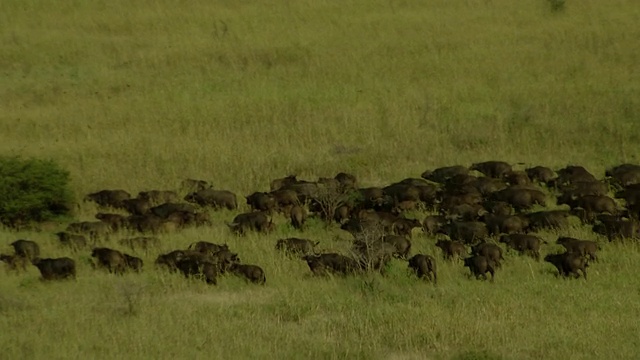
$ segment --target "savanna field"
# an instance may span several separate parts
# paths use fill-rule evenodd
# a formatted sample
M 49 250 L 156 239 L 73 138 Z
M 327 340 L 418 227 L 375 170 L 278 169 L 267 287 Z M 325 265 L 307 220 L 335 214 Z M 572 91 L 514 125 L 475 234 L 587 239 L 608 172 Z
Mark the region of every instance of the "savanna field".
M 462 263 L 443 260 L 435 236 L 413 229 L 411 254 L 430 254 L 438 261 L 438 285 L 411 276 L 404 260 L 392 259 L 386 275 L 313 277 L 305 261 L 287 257 L 274 249 L 277 239 L 299 237 L 319 241 L 318 251 L 348 253 L 353 236 L 334 223 L 327 229 L 321 220 L 310 217 L 303 232 L 293 229 L 284 215 L 274 215 L 275 232 L 234 236 L 225 223 L 249 209 L 243 196 L 269 189 L 270 181 L 290 174 L 311 181 L 345 172 L 356 175 L 360 187 L 384 186 L 444 166 L 502 159 L 520 170 L 538 165 L 556 169 L 580 164 L 601 180 L 610 166 L 640 162 L 640 8 L 634 0 L 532 1 L 377 1 L 119 1 L 3 0 L 0 4 L 0 155 L 52 159 L 70 172 L 75 201 L 73 221 L 93 221 L 99 206 L 82 200 L 86 194 L 104 189 L 124 189 L 132 194 L 153 189 L 178 191 L 182 179 L 202 179 L 238 195 L 239 210 L 209 210 L 213 224 L 160 234 L 161 244 L 146 251 L 130 251 L 116 241 L 131 234 L 115 234 L 105 245 L 143 258 L 143 272 L 114 275 L 90 265 L 91 248 L 75 252 L 61 246 L 54 234 L 65 229 L 67 222 L 51 222 L 29 231 L 0 230 L 0 253 L 9 253 L 14 239 L 29 239 L 39 243 L 43 257 L 72 257 L 77 263 L 77 280 L 44 282 L 34 265 L 22 273 L 0 270 L 0 358 L 7 359 L 176 359 L 636 359 L 640 357 L 640 247 L 636 241 L 610 241 L 573 218 L 569 229 L 540 231 L 543 255 L 562 251 L 555 241 L 559 235 L 594 240 L 602 245 L 598 261 L 589 265 L 589 279 L 562 279 L 551 264 L 508 251 L 493 282 L 472 279 Z M 266 285 L 251 284 L 235 276 L 221 276 L 215 286 L 153 267 L 156 256 L 201 240 L 227 245 L 247 263 L 260 265 L 266 273 Z M 412 209 L 405 216 L 422 220 L 432 212 Z M 548 191 L 547 209 L 563 208 Z

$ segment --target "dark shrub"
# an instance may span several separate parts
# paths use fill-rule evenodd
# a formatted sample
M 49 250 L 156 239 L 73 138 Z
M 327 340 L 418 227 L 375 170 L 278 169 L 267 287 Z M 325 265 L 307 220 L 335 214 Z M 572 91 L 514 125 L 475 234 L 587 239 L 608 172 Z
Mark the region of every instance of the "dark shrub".
M 0 157 L 0 222 L 9 227 L 16 227 L 34 221 L 45 221 L 69 214 L 72 201 L 72 194 L 69 188 L 69 173 L 50 160 L 32 159 L 22 159 L 18 157 Z

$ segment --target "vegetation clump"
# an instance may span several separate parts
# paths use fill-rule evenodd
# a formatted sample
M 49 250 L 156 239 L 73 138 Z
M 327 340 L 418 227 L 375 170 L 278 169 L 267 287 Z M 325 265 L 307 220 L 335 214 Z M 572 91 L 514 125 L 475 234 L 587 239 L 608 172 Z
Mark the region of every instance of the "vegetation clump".
M 3 225 L 13 228 L 18 228 L 31 222 L 38 222 L 50 220 L 62 216 L 69 215 L 72 201 L 72 193 L 69 187 L 69 172 L 63 169 L 57 164 L 50 160 L 34 159 L 24 159 L 17 157 L 0 157 L 0 221 Z

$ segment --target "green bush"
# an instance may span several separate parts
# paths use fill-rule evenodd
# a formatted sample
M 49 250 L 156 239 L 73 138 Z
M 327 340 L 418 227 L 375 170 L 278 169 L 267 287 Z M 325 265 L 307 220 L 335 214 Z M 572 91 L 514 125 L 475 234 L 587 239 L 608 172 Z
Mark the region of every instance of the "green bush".
M 30 159 L 22 159 L 18 157 L 0 157 L 0 222 L 7 226 L 16 227 L 29 222 L 50 220 L 62 216 L 69 215 L 72 201 L 72 193 L 69 188 L 69 173 L 50 160 Z

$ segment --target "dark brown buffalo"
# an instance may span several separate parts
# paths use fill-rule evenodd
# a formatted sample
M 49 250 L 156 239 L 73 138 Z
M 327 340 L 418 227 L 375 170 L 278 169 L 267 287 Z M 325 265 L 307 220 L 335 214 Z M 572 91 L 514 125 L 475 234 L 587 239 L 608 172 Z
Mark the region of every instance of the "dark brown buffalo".
M 547 167 L 539 166 L 534 167 L 525 169 L 525 171 L 532 182 L 537 183 L 549 184 L 553 180 L 557 177 L 556 173 L 551 169 Z
M 197 192 L 192 192 L 185 196 L 184 200 L 205 207 L 211 207 L 215 209 L 220 209 L 225 208 L 229 210 L 235 210 L 238 206 L 236 194 L 230 191 L 224 190 L 216 190 L 209 188 L 210 189 L 201 190 Z
M 15 241 L 10 244 L 14 249 L 15 254 L 28 260 L 32 262 L 34 259 L 39 257 L 40 253 L 40 247 L 35 241 L 27 240 L 20 239 Z
M 135 199 L 127 199 L 122 202 L 122 208 L 124 209 L 132 215 L 145 215 L 149 212 L 152 207 L 152 203 L 149 200 L 145 199 L 133 198 Z
M 455 206 L 466 204 L 471 205 L 478 204 L 482 203 L 483 199 L 482 195 L 473 188 L 472 192 L 451 194 L 444 194 L 440 204 L 441 209 L 449 209 Z
M 408 239 L 403 236 L 395 235 L 386 235 L 382 237 L 382 241 L 391 245 L 395 248 L 394 254 L 393 255 L 401 259 L 406 259 L 411 251 L 411 243 Z
M 503 201 L 484 201 L 482 204 L 483 208 L 493 215 L 502 216 L 513 215 L 513 210 L 512 206 L 508 203 Z
M 189 245 L 188 249 L 191 250 L 206 254 L 213 254 L 219 251 L 224 250 L 229 250 L 228 245 L 224 244 L 221 245 L 209 242 L 203 241 L 199 241 Z
M 358 187 L 358 182 L 356 176 L 348 173 L 343 172 L 339 172 L 334 178 L 340 183 L 341 190 L 342 192 L 346 192 L 357 189 Z
M 126 222 L 128 230 L 137 231 L 143 233 L 151 233 L 155 234 L 163 232 L 168 232 L 177 229 L 177 225 L 175 223 L 171 222 L 152 214 L 148 214 L 146 215 L 133 215 L 127 218 L 127 222 Z
M 392 232 L 394 223 L 400 218 L 394 214 L 389 212 L 368 210 L 362 210 L 357 214 L 357 218 L 364 223 L 368 223 L 375 224 L 387 232 Z
M 413 229 L 423 227 L 420 221 L 416 219 L 400 218 L 394 222 L 392 226 L 393 231 L 397 235 L 403 236 L 411 238 Z
M 571 208 L 582 208 L 587 212 L 587 216 L 593 213 L 608 213 L 614 215 L 618 213 L 617 205 L 614 199 L 607 196 L 599 195 L 586 195 L 581 197 L 563 196 L 558 197 L 557 202 L 558 205 L 566 204 Z
M 201 278 L 206 281 L 207 284 L 213 285 L 217 285 L 217 278 L 219 274 L 216 265 L 210 262 L 202 262 L 194 259 L 186 258 L 178 260 L 175 264 L 175 269 L 179 270 L 187 278 L 192 277 Z
M 289 175 L 283 178 L 275 179 L 270 183 L 270 190 L 273 191 L 278 190 L 287 186 L 297 183 L 298 181 L 295 175 Z
M 228 271 L 233 274 L 240 277 L 244 277 L 248 281 L 252 282 L 252 283 L 264 285 L 266 282 L 266 277 L 264 271 L 260 266 L 254 265 L 240 264 L 234 263 L 229 267 Z
M 422 178 L 438 183 L 444 184 L 449 179 L 457 175 L 467 175 L 469 171 L 469 168 L 459 165 L 451 166 L 438 168 L 431 171 L 426 171 L 421 174 Z
M 55 234 L 59 240 L 61 245 L 68 247 L 75 251 L 80 249 L 86 247 L 88 242 L 85 236 L 77 234 L 74 234 L 66 232 L 59 232 Z
M 361 271 L 361 267 L 358 261 L 346 256 L 335 253 L 326 253 L 328 254 L 309 255 L 302 257 L 307 263 L 311 271 L 315 275 L 323 275 L 329 273 L 344 275 L 357 273 Z
M 486 225 L 481 222 L 457 222 L 457 221 L 445 225 L 445 226 L 437 232 L 448 235 L 453 240 L 463 241 L 466 244 L 471 244 L 487 238 L 488 236 L 488 231 Z
M 599 195 L 604 196 L 608 194 L 609 190 L 608 185 L 602 182 L 598 181 L 580 181 L 571 183 L 558 187 L 558 189 L 562 192 L 563 196 L 570 197 L 579 197 L 589 195 Z
M 549 211 L 542 211 L 526 214 L 526 215 L 529 220 L 529 231 L 537 231 L 545 229 L 566 229 L 569 225 L 569 218 L 571 215 L 569 211 L 563 210 L 553 210 Z
M 301 203 L 299 199 L 296 191 L 288 189 L 283 189 L 274 191 L 268 194 L 275 200 L 275 206 L 278 211 L 286 213 L 291 207 L 295 206 L 299 206 Z
M 99 221 L 86 221 L 84 222 L 80 222 L 72 223 L 67 226 L 66 231 L 72 233 L 78 233 L 88 235 L 90 239 L 95 240 L 93 241 L 103 238 L 108 238 L 113 231 L 111 226 L 105 222 Z
M 207 189 L 212 187 L 207 181 L 194 179 L 186 179 L 181 182 L 180 187 L 181 190 L 187 193 L 196 192 Z
M 15 255 L 0 254 L 0 261 L 5 263 L 8 270 L 17 271 L 21 270 L 26 271 L 27 262 L 28 260 L 24 257 L 20 256 L 13 254 Z
M 365 209 L 374 209 L 383 205 L 385 201 L 385 197 L 384 190 L 378 187 L 369 187 L 367 188 L 362 188 L 358 190 L 358 192 L 363 202 L 362 205 Z
M 487 273 L 491 274 L 491 281 L 494 282 L 495 272 L 495 263 L 491 260 L 484 256 L 480 255 L 477 255 L 464 259 L 464 267 L 468 267 L 472 275 L 474 275 L 478 280 L 482 277 L 487 281 Z
M 396 215 L 400 215 L 407 211 L 411 211 L 416 209 L 419 203 L 419 202 L 407 200 L 408 201 L 395 201 L 393 202 L 393 206 L 391 209 L 391 213 L 392 213 Z
M 471 250 L 472 255 L 480 255 L 485 257 L 493 263 L 495 267 L 501 267 L 501 261 L 504 261 L 502 248 L 496 244 L 488 242 L 482 242 L 472 247 Z
M 295 205 L 291 207 L 290 213 L 290 217 L 291 225 L 296 229 L 302 230 L 307 216 L 306 210 L 301 206 L 299 205 Z
M 640 165 L 630 164 L 622 164 L 606 170 L 605 176 L 611 178 L 611 183 L 624 187 L 631 185 L 640 183 Z
M 174 271 L 178 269 L 176 264 L 181 260 L 185 258 L 187 251 L 181 250 L 175 250 L 168 253 L 159 255 L 155 261 L 155 266 L 163 266 L 170 270 Z
M 520 232 L 523 232 L 529 225 L 529 220 L 525 216 L 515 215 L 497 216 L 499 215 L 487 215 L 483 218 L 490 235 L 497 235 L 502 233 L 509 234 Z
M 383 188 L 384 196 L 388 196 L 398 202 L 405 201 L 412 201 L 416 202 L 420 200 L 420 189 L 416 186 L 410 184 L 397 183 L 389 185 Z
M 138 272 L 142 271 L 143 264 L 143 260 L 142 259 L 125 253 L 126 254 L 123 254 L 125 258 L 125 263 L 126 267 L 136 272 Z
M 164 190 L 152 190 L 148 191 L 139 192 L 137 198 L 147 200 L 154 206 L 166 203 L 174 203 L 179 201 L 179 196 L 176 192 L 172 191 Z
M 640 226 L 635 220 L 607 220 L 596 224 L 592 227 L 592 231 L 598 234 L 605 235 L 611 241 L 619 239 L 635 239 L 640 238 Z
M 84 201 L 92 201 L 103 207 L 108 207 L 121 208 L 123 204 L 123 201 L 131 198 L 131 195 L 127 192 L 123 190 L 104 190 L 89 194 L 85 197 Z
M 423 230 L 426 234 L 431 235 L 435 235 L 441 229 L 442 229 L 447 222 L 446 216 L 436 215 L 429 215 L 423 220 L 422 225 Z
M 416 274 L 420 278 L 424 278 L 432 281 L 437 285 L 437 276 L 436 261 L 432 256 L 423 254 L 417 254 L 408 260 L 408 267 L 412 269 Z
M 125 227 L 126 221 L 126 216 L 118 214 L 104 213 L 99 213 L 95 215 L 95 218 L 109 225 L 112 231 L 118 231 Z
M 529 177 L 526 171 L 511 171 L 503 175 L 505 179 L 510 185 L 528 185 L 532 183 L 532 181 Z
M 258 212 L 252 212 L 240 214 L 236 216 L 230 224 L 227 224 L 231 230 L 235 233 L 240 235 L 244 234 L 248 231 L 265 232 L 269 232 L 274 230 L 274 225 L 266 212 L 262 211 Z
M 97 260 L 97 266 L 106 268 L 109 272 L 119 274 L 123 274 L 127 267 L 126 259 L 123 253 L 117 250 L 112 249 L 108 248 L 94 248 L 92 251 L 91 256 Z
M 507 183 L 503 180 L 494 178 L 486 177 L 479 177 L 473 181 L 468 184 L 469 185 L 477 190 L 481 194 L 484 196 L 487 196 L 493 193 L 504 189 L 508 187 Z
M 435 246 L 440 248 L 445 259 L 451 260 L 455 259 L 462 258 L 463 254 L 467 254 L 467 250 L 464 244 L 460 242 L 440 239 L 436 242 Z
M 349 205 L 347 204 L 343 204 L 336 207 L 333 218 L 337 223 L 342 224 L 347 220 L 349 219 L 350 213 L 352 209 L 353 208 Z
M 233 264 L 240 263 L 240 259 L 236 253 L 234 253 L 227 249 L 222 249 L 210 255 L 210 259 L 212 259 L 212 262 L 217 265 L 220 272 L 223 273 Z
M 285 252 L 289 254 L 304 255 L 309 255 L 315 253 L 315 248 L 320 242 L 313 242 L 307 239 L 293 238 L 287 238 L 285 239 L 279 239 L 275 245 L 276 250 Z
M 255 192 L 250 195 L 246 196 L 246 202 L 253 210 L 260 211 L 265 211 L 269 212 L 273 211 L 276 207 L 276 201 L 273 195 L 269 193 L 263 192 Z
M 504 235 L 500 237 L 500 242 L 506 244 L 510 248 L 515 250 L 522 254 L 528 254 L 538 261 L 540 260 L 540 252 L 539 252 L 541 244 L 546 242 L 539 237 L 534 235 L 524 234 L 512 234 L 508 235 Z
M 76 265 L 73 259 L 66 257 L 62 257 L 60 258 L 46 258 L 42 259 L 38 258 L 34 259 L 33 263 L 39 270 L 43 279 L 46 280 L 55 280 L 69 278 L 76 278 Z
M 450 218 L 456 219 L 462 221 L 476 221 L 483 215 L 487 212 L 481 204 L 459 204 L 461 205 L 456 205 L 449 208 L 441 207 L 440 212 Z
M 167 218 L 173 213 L 179 212 L 196 213 L 198 209 L 194 205 L 185 203 L 164 203 L 164 204 L 153 207 L 150 210 L 151 213 L 163 219 Z
M 295 192 L 301 204 L 305 203 L 309 200 L 317 197 L 319 189 L 318 184 L 314 182 L 311 182 L 298 180 L 296 183 L 289 184 L 279 189 L 273 190 L 271 191 L 282 190 L 290 190 Z
M 185 228 L 191 226 L 211 226 L 212 224 L 209 213 L 203 211 L 197 212 L 182 211 L 178 211 L 170 214 L 165 220 L 175 224 L 177 228 Z
M 488 177 L 495 178 L 502 178 L 506 174 L 512 171 L 512 166 L 506 162 L 500 161 L 485 161 L 487 162 L 475 163 L 468 169 L 481 172 L 483 174 Z
M 597 257 L 596 252 L 601 249 L 600 245 L 594 241 L 584 240 L 568 237 L 559 237 L 556 242 L 558 244 L 564 246 L 567 252 L 572 252 L 584 256 L 590 260 L 597 261 Z
M 152 247 L 156 247 L 160 245 L 160 239 L 156 237 L 152 237 L 140 236 L 141 237 L 127 238 L 122 239 L 117 242 L 121 245 L 128 247 L 134 251 L 139 249 L 145 251 Z
M 555 181 L 555 185 L 561 185 L 570 183 L 581 182 L 593 182 L 598 181 L 593 174 L 592 174 L 582 166 L 568 166 L 564 168 L 557 170 L 558 177 Z
M 544 261 L 553 264 L 556 268 L 561 276 L 568 277 L 572 275 L 577 279 L 580 275 L 580 270 L 585 280 L 587 279 L 586 269 L 588 266 L 588 260 L 580 254 L 566 252 L 561 254 L 549 254 L 544 257 Z
M 524 188 L 508 188 L 492 194 L 491 197 L 494 200 L 508 202 L 517 211 L 527 210 L 536 205 L 546 206 L 546 196 L 543 192 L 536 190 Z
M 640 165 L 627 163 L 625 163 L 620 165 L 614 166 L 605 170 L 605 176 L 608 177 L 613 177 L 619 174 L 627 172 L 632 171 L 640 170 Z

